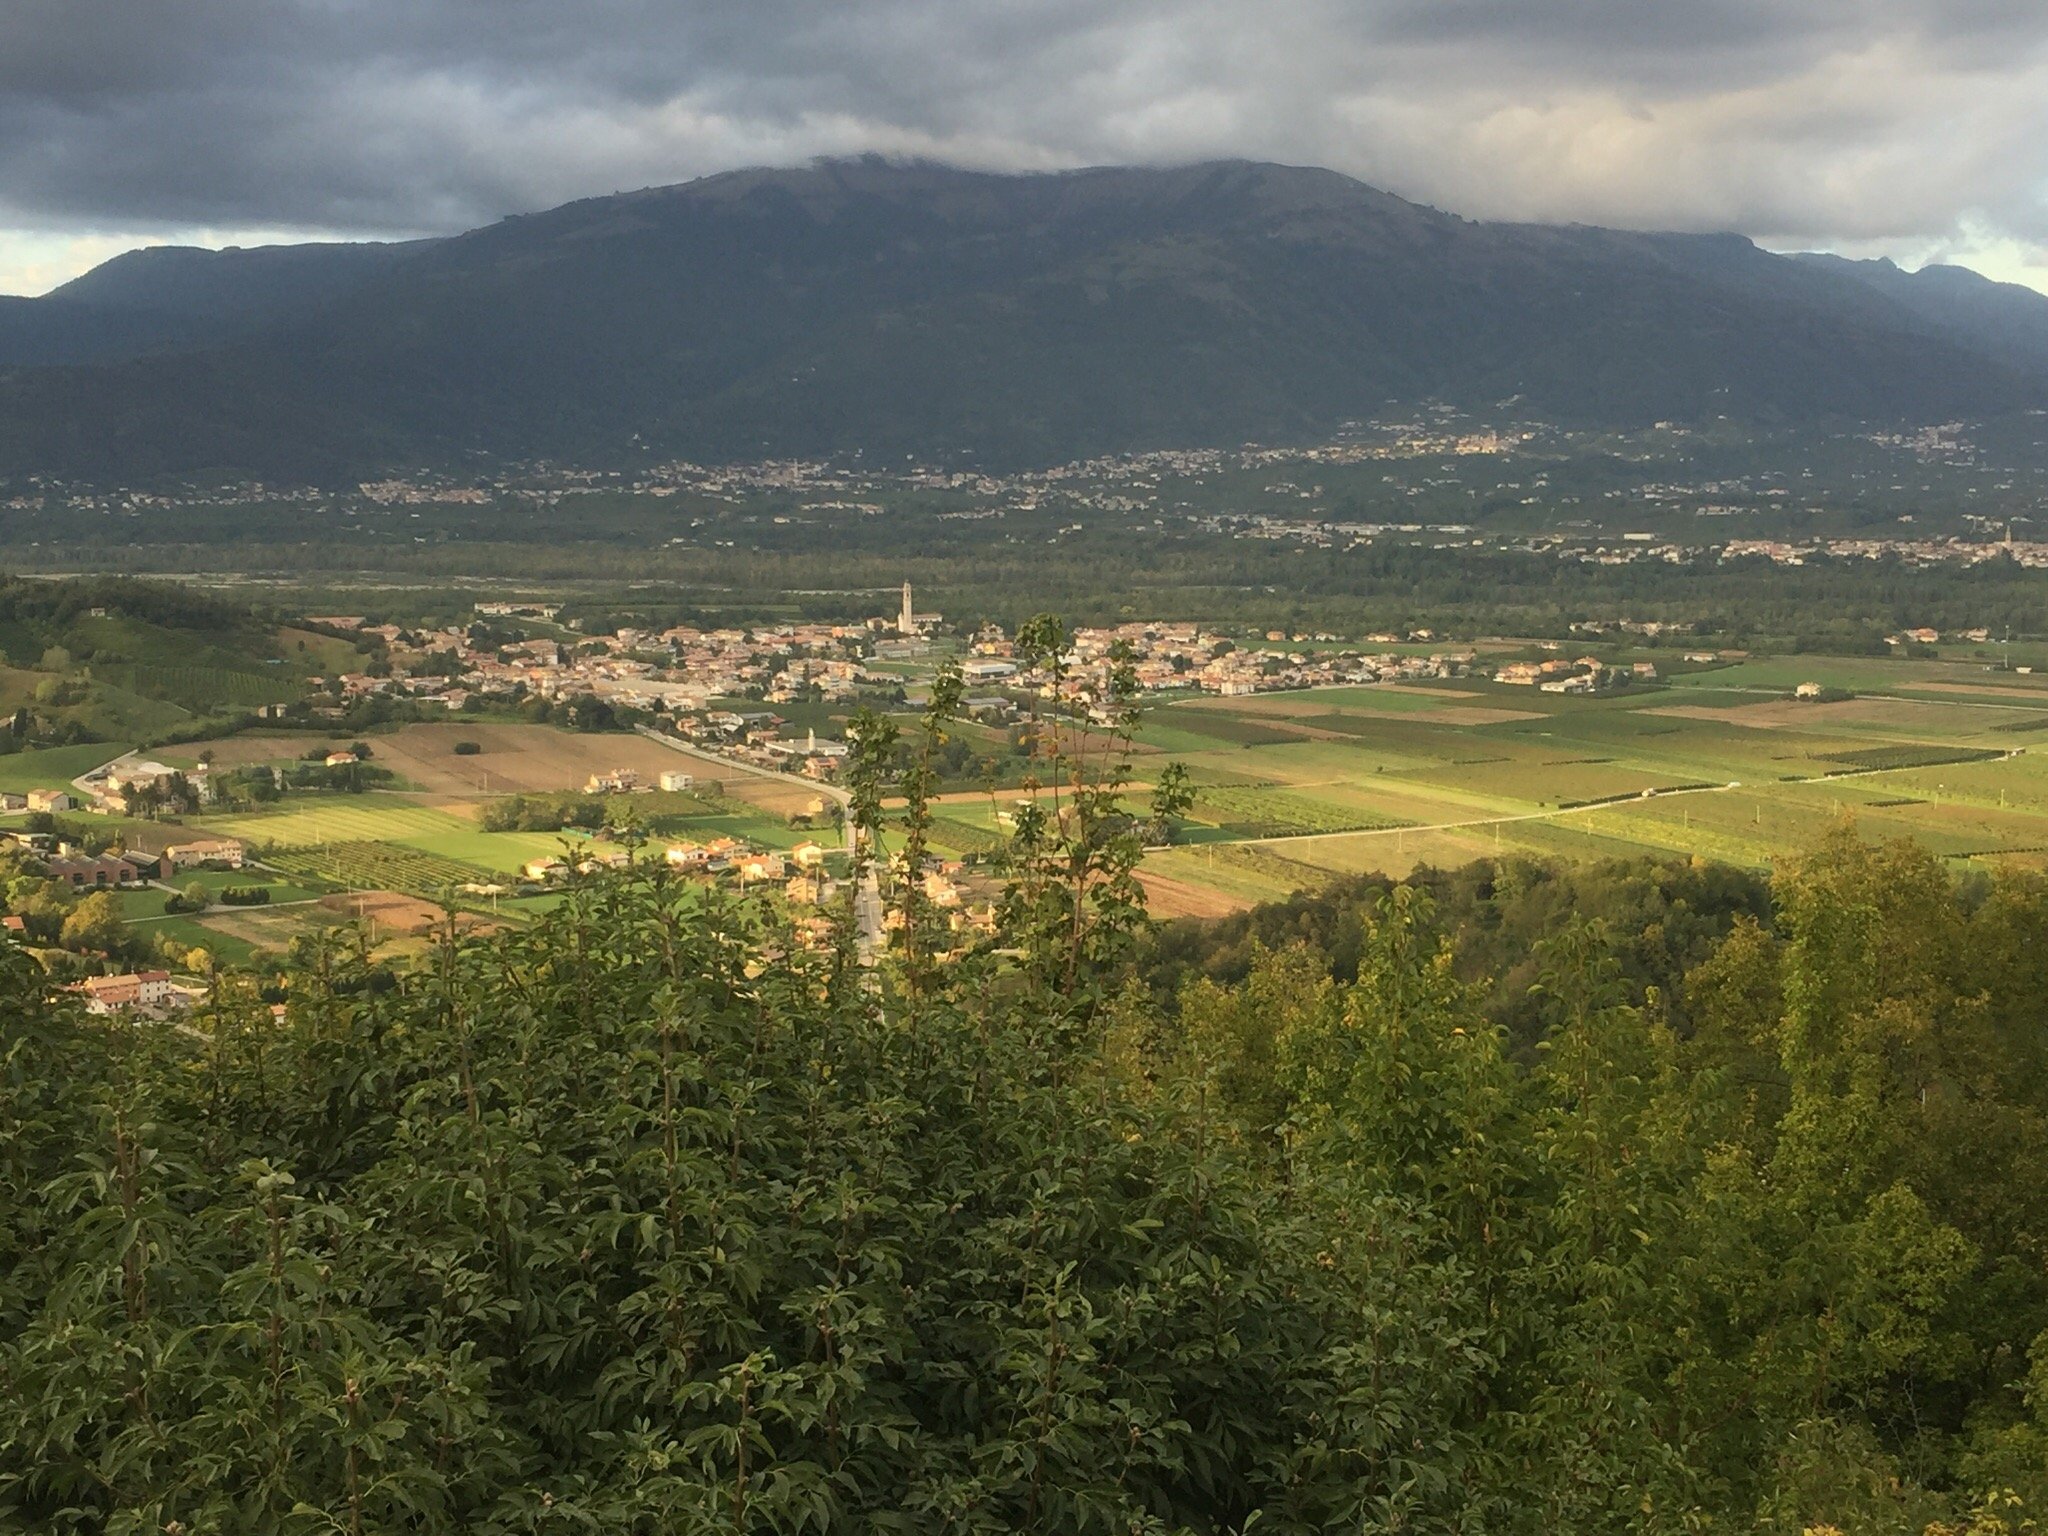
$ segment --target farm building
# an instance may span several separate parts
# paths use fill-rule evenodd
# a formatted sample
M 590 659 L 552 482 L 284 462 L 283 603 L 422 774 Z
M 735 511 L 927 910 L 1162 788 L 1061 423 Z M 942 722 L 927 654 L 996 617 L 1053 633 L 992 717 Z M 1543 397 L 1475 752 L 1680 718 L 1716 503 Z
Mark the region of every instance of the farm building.
M 145 883 L 145 878 L 134 864 L 123 858 L 103 855 L 95 857 L 61 857 L 51 859 L 47 865 L 48 878 L 67 885 L 74 890 L 117 888 Z
M 241 869 L 245 863 L 246 851 L 242 843 L 233 839 L 198 839 L 187 843 L 170 845 L 163 851 L 163 860 L 167 869 L 174 871 L 211 864 L 219 864 L 231 869 Z
M 75 984 L 73 989 L 85 997 L 88 1013 L 105 1014 L 137 1008 L 152 1009 L 163 1007 L 172 1001 L 171 977 L 167 971 L 154 970 L 113 976 L 88 977 Z

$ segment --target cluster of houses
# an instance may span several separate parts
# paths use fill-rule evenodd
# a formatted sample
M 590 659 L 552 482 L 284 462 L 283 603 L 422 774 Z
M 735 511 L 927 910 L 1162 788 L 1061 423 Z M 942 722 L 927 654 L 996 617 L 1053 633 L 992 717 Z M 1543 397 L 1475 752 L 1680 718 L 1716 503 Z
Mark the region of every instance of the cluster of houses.
M 30 789 L 24 792 L 0 791 L 0 813 L 26 811 L 30 812 L 59 813 L 79 808 L 79 800 L 68 791 L 52 789 Z
M 781 883 L 787 896 L 798 905 L 814 906 L 830 899 L 837 887 L 826 871 L 827 849 L 815 841 L 802 841 L 786 852 L 757 849 L 739 838 L 720 836 L 705 841 L 681 840 L 663 847 L 660 859 L 672 870 L 706 877 L 735 879 L 743 888 Z M 564 855 L 547 855 L 528 861 L 520 870 L 525 881 L 543 885 L 563 882 L 573 875 L 590 875 L 629 867 L 633 855 L 625 848 L 595 842 Z
M 76 790 L 47 788 L 15 792 L 0 792 L 0 813 L 19 811 L 61 813 L 84 809 L 117 816 L 142 814 L 162 806 L 167 797 L 205 806 L 216 798 L 211 770 L 205 763 L 184 769 L 129 755 L 87 773 L 76 781 Z M 351 752 L 339 751 L 325 757 L 329 767 L 356 762 Z
M 245 845 L 230 838 L 200 838 L 171 845 L 156 853 L 133 850 L 93 854 L 50 834 L 12 831 L 0 833 L 0 837 L 18 844 L 42 861 L 47 878 L 62 884 L 75 893 L 139 888 L 155 881 L 171 881 L 179 872 L 199 868 L 238 870 L 243 867 L 247 857 Z
M 89 977 L 70 984 L 64 989 L 83 1000 L 86 1011 L 91 1015 L 165 1018 L 180 1014 L 205 1002 L 211 989 L 211 983 L 200 978 L 175 975 L 162 969 Z M 285 1015 L 285 1004 L 275 1002 L 270 1009 L 273 1019 L 281 1021 Z
M 1635 682 L 1655 681 L 1658 675 L 1654 662 L 1640 661 L 1625 665 L 1611 665 L 1591 655 L 1569 660 L 1560 657 L 1505 663 L 1494 671 L 1494 681 L 1503 684 L 1533 686 L 1544 692 L 1567 694 L 1589 694 L 1627 686 Z
M 1944 637 L 1943 632 L 1929 625 L 1905 629 L 1887 637 L 1889 643 L 1896 646 L 1904 646 L 1909 644 L 1932 645 L 1939 643 Z M 1957 643 L 1984 644 L 1991 639 L 1989 628 L 1978 626 L 1948 632 L 1946 638 Z
M 181 980 L 161 969 L 131 973 L 89 977 L 71 984 L 67 990 L 83 998 L 87 1012 L 97 1015 L 138 1014 L 160 1016 L 189 1007 L 204 999 L 205 984 Z
M 1890 539 L 1731 540 L 1722 546 L 1719 559 L 1764 558 L 1780 565 L 1799 566 L 1814 558 L 1882 560 L 1889 559 L 1911 566 L 1946 564 L 1972 565 L 2007 559 L 2027 568 L 2048 567 L 2048 542 L 2011 539 L 2009 528 L 2003 541 L 1969 540 L 1955 537 Z
M 730 880 L 746 891 L 777 887 L 792 908 L 811 909 L 830 904 L 842 891 L 844 883 L 828 869 L 828 849 L 817 841 L 804 841 L 785 851 L 759 849 L 728 835 L 701 841 L 684 840 L 668 844 L 660 852 L 661 861 L 672 870 L 714 880 Z M 962 863 L 928 856 L 918 871 L 909 871 L 898 854 L 893 869 L 893 880 L 915 879 L 929 907 L 943 914 L 954 932 L 993 931 L 993 905 L 970 901 Z M 576 875 L 593 875 L 629 867 L 633 856 L 625 849 L 598 842 L 573 851 L 529 860 L 520 871 L 525 880 L 536 885 L 561 884 Z M 806 941 L 823 939 L 831 926 L 821 915 L 799 921 L 799 932 Z M 883 918 L 885 930 L 901 926 L 902 914 L 893 907 Z
M 665 792 L 689 792 L 695 783 L 695 775 L 685 771 L 661 771 L 653 783 L 643 782 L 638 770 L 626 766 L 592 773 L 587 779 L 584 788 L 585 794 L 603 794 L 607 795 L 648 793 L 658 789 Z
M 191 1008 L 205 997 L 207 982 L 173 975 L 168 971 L 129 971 L 109 977 L 84 977 L 65 988 L 83 1001 L 87 1014 L 145 1014 L 158 1018 Z M 156 868 L 141 856 L 86 856 L 72 850 L 51 853 L 44 862 L 50 880 L 65 881 L 75 889 L 132 889 L 155 877 Z M 22 917 L 10 913 L 0 916 L 0 942 L 24 943 L 30 928 Z M 28 834 L 12 834 L 19 841 Z
M 1099 712 L 1105 705 L 1113 654 L 1120 649 L 1129 656 L 1138 687 L 1145 691 L 1193 689 L 1226 697 L 1315 686 L 1442 678 L 1463 675 L 1474 658 L 1467 652 L 1414 655 L 1340 648 L 1338 636 L 1268 631 L 1265 645 L 1245 644 L 1192 623 L 1133 622 L 1114 626 L 1077 629 L 1070 639 L 1059 685 L 1025 670 L 1012 640 L 993 624 L 978 632 L 960 669 L 965 684 L 1023 687 Z M 1436 637 L 1427 630 L 1406 635 L 1384 634 L 1368 637 L 1368 644 L 1427 643 Z M 1005 699 L 968 699 L 968 705 L 1003 705 Z
M 196 805 L 210 803 L 215 793 L 209 766 L 201 763 L 190 769 L 177 769 L 157 761 L 127 756 L 84 775 L 77 784 L 91 796 L 91 808 L 109 815 L 138 814 L 162 803 L 165 797 L 190 798 Z
M 472 696 L 507 698 L 521 694 L 551 699 L 588 695 L 631 708 L 697 710 L 714 697 L 758 696 L 773 704 L 817 696 L 830 703 L 851 700 L 863 686 L 896 684 L 897 678 L 867 670 L 863 657 L 897 640 L 899 619 L 874 619 L 862 624 L 786 623 L 752 629 L 682 625 L 660 630 L 629 627 L 567 641 L 546 636 L 485 646 L 474 644 L 466 626 L 416 632 L 345 615 L 325 617 L 317 622 L 384 640 L 393 660 L 392 676 L 352 673 L 313 682 L 349 700 L 385 695 L 437 702 L 454 711 L 465 708 Z M 482 618 L 552 618 L 552 604 L 483 603 L 476 609 Z M 912 615 L 919 624 L 936 624 L 938 615 Z
M 675 719 L 673 728 L 678 738 L 716 749 L 719 754 L 746 763 L 828 781 L 849 752 L 844 740 L 819 736 L 813 728 L 802 737 L 782 737 L 783 717 L 772 711 L 744 711 L 718 710 Z M 821 814 L 825 808 L 823 800 L 813 801 L 809 814 Z

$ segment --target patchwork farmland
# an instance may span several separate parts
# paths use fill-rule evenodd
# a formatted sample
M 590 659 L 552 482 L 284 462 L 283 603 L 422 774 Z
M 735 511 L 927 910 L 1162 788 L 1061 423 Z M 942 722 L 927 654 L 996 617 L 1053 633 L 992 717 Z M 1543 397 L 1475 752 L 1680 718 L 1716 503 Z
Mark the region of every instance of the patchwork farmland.
M 1961 868 L 2048 866 L 2048 679 L 1943 662 L 1800 658 L 1737 662 L 1606 695 L 1560 695 L 1473 679 L 1172 700 L 1146 712 L 1133 765 L 1141 781 L 1170 759 L 1186 764 L 1196 796 L 1176 847 L 1151 853 L 1141 870 L 1159 914 L 1212 914 L 1349 875 L 1520 854 L 1580 859 L 1659 852 L 1761 866 L 1851 814 L 1866 837 L 1916 839 Z M 190 819 L 193 828 L 242 838 L 277 870 L 317 889 L 386 890 L 435 901 L 463 887 L 496 885 L 581 834 L 484 831 L 478 810 L 498 794 L 579 790 L 592 774 L 630 767 L 646 780 L 676 766 L 723 787 L 705 796 L 650 796 L 635 809 L 701 838 L 727 834 L 782 848 L 809 834 L 789 824 L 817 801 L 803 788 L 710 765 L 639 737 L 495 722 L 452 721 L 407 726 L 373 736 L 374 762 L 394 773 L 396 787 L 359 794 L 294 794 L 272 808 Z M 935 847 L 957 855 L 991 853 L 1004 837 L 1002 792 L 948 794 L 932 834 Z M 177 762 L 209 749 L 216 765 L 294 761 L 328 738 L 259 732 L 169 749 Z M 0 787 L 56 787 L 112 750 L 94 746 L 0 758 Z M 1800 682 L 1820 683 L 1824 699 L 1794 699 Z
M 738 771 L 721 782 L 715 766 L 632 734 L 575 734 L 545 726 L 465 721 L 410 725 L 371 737 L 374 764 L 393 773 L 398 787 L 359 793 L 301 793 L 264 808 L 187 818 L 188 828 L 242 840 L 270 870 L 314 889 L 511 910 L 489 893 L 510 883 L 528 862 L 561 854 L 588 841 L 587 832 L 488 831 L 479 822 L 480 809 L 503 794 L 581 791 L 591 775 L 630 768 L 649 784 L 666 768 L 693 773 L 699 794 L 658 793 L 623 798 L 644 823 L 702 839 L 731 835 L 771 847 L 790 847 L 808 834 L 789 824 L 790 809 L 809 810 L 814 796 L 798 795 L 775 781 L 753 779 Z M 166 756 L 176 763 L 195 763 L 203 750 L 217 767 L 293 763 L 314 749 L 347 744 L 301 734 L 251 733 L 173 748 Z M 324 909 L 299 913 L 301 923 L 337 920 Z M 456 753 L 456 743 L 474 743 L 480 750 Z
M 1339 874 L 1406 871 L 1512 853 L 1577 858 L 1686 853 L 1757 867 L 1851 815 L 1867 838 L 1912 837 L 1960 867 L 2048 866 L 2048 680 L 1952 663 L 1794 657 L 1732 664 L 1609 695 L 1570 696 L 1469 679 L 1396 687 L 1344 687 L 1180 703 L 1152 712 L 1140 732 L 1145 744 L 1187 763 L 1198 794 L 1179 846 L 1150 854 L 1143 869 L 1157 912 L 1200 914 L 1284 895 Z M 1825 702 L 1791 696 L 1802 681 L 1829 689 Z

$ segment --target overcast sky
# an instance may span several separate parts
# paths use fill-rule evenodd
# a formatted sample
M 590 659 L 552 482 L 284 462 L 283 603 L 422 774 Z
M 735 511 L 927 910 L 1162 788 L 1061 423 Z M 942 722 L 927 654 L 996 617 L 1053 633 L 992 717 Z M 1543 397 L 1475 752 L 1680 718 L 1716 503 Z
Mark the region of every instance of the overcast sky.
M 0 0 L 0 293 L 39 293 L 123 248 L 166 241 L 217 244 L 449 231 L 588 194 L 676 181 L 723 169 L 874 149 L 1015 169 L 1238 156 L 1325 165 L 1465 215 L 1745 232 L 1772 246 L 1959 261 L 2048 290 L 2048 4 L 2041 0 Z

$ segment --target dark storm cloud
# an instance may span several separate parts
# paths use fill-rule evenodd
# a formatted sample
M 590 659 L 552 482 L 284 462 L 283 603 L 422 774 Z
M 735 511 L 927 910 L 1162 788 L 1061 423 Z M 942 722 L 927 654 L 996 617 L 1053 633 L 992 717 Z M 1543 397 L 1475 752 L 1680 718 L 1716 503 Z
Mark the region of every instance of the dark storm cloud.
M 681 179 L 730 166 L 874 149 L 1008 168 L 1237 155 L 1323 163 L 1471 214 L 1716 228 L 1819 241 L 1953 238 L 1965 225 L 2025 239 L 2048 233 L 2048 13 L 2037 0 L 822 0 L 10 0 L 0 11 L 0 222 L 26 228 L 257 226 L 369 232 L 452 228 L 589 193 Z

